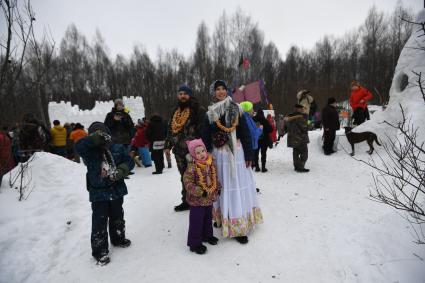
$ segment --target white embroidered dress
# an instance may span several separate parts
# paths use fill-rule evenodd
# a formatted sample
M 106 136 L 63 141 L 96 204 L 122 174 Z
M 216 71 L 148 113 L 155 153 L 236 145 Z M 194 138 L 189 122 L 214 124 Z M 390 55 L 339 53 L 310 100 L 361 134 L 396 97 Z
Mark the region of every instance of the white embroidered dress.
M 231 135 L 230 143 L 232 143 L 234 150 L 234 154 L 231 150 L 228 144 L 218 148 L 214 147 L 212 153 L 215 158 L 218 178 L 222 186 L 221 194 L 219 198 L 213 205 L 213 217 L 217 224 L 222 227 L 222 233 L 224 237 L 231 237 L 246 236 L 255 226 L 263 221 L 261 212 L 258 201 L 253 173 L 251 168 L 247 168 L 245 163 L 244 152 L 240 141 L 236 139 L 236 129 Z M 209 107 L 208 115 L 210 122 L 215 121 L 221 116 L 225 114 L 225 109 L 231 102 L 231 98 L 230 97 Z M 241 114 L 239 118 L 243 119 Z

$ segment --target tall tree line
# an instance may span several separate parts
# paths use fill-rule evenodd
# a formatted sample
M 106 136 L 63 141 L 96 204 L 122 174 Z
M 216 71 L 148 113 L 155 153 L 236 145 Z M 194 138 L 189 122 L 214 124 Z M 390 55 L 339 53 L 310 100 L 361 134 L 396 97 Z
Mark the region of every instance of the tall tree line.
M 348 96 L 348 85 L 353 80 L 359 80 L 375 94 L 375 103 L 382 103 L 388 100 L 388 94 L 396 63 L 403 47 L 412 32 L 412 27 L 402 19 L 412 20 L 413 14 L 399 2 L 391 14 L 386 14 L 372 7 L 362 25 L 341 37 L 326 35 L 316 43 L 314 48 L 307 50 L 293 45 L 283 57 L 273 42 L 265 42 L 264 33 L 253 19 L 240 10 L 229 16 L 224 11 L 211 32 L 204 22 L 198 27 L 194 52 L 187 58 L 176 50 L 167 51 L 159 50 L 157 58 L 151 58 L 142 46 L 135 46 L 130 58 L 119 55 L 111 59 L 107 46 L 99 30 L 91 42 L 71 23 L 58 46 L 46 37 L 41 40 L 31 40 L 24 53 L 22 68 L 18 68 L 21 56 L 5 56 L 5 52 L 0 52 L 0 66 L 9 65 L 2 77 L 6 78 L 0 86 L 0 124 L 10 124 L 19 121 L 24 113 L 33 112 L 48 124 L 47 106 L 49 101 L 70 101 L 84 109 L 93 108 L 95 100 L 109 100 L 125 96 L 142 96 L 148 116 L 154 112 L 168 118 L 174 104 L 178 84 L 185 83 L 191 86 L 202 105 L 206 107 L 210 102 L 209 86 L 214 79 L 225 79 L 233 88 L 260 79 L 264 80 L 269 99 L 279 113 L 288 113 L 296 101 L 295 95 L 300 88 L 310 89 L 320 107 L 330 95 L 344 101 Z M 239 65 L 241 55 L 250 61 L 250 66 L 246 69 Z

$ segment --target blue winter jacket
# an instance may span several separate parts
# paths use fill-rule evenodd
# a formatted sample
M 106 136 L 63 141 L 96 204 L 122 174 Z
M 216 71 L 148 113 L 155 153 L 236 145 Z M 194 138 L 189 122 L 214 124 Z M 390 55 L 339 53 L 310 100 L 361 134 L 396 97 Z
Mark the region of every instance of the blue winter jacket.
M 90 202 L 94 202 L 114 200 L 122 197 L 128 193 L 126 185 L 124 181 L 124 176 L 120 179 L 114 182 L 107 178 L 101 178 L 101 167 L 103 160 L 103 149 L 92 135 L 87 137 L 80 139 L 75 145 L 75 149 L 77 152 L 83 159 L 87 167 L 87 172 L 86 176 L 87 188 L 89 192 L 89 198 Z M 125 175 L 134 168 L 134 162 L 127 152 L 125 147 L 120 144 L 112 144 L 109 148 L 117 167 L 124 168 Z
M 258 141 L 262 134 L 262 129 L 257 127 L 256 124 L 252 118 L 249 114 L 245 112 L 244 115 L 246 119 L 248 128 L 250 132 L 251 136 L 252 146 L 253 150 L 257 150 L 258 148 Z

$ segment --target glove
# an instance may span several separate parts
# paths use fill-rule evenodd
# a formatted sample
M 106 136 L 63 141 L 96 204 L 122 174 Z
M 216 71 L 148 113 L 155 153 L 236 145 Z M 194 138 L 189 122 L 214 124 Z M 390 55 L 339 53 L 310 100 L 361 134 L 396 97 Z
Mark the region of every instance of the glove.
M 110 135 L 104 132 L 99 131 L 92 134 L 91 135 L 93 142 L 96 146 L 101 147 L 108 147 L 111 145 L 112 141 L 112 140 Z
M 109 179 L 114 182 L 125 178 L 128 174 L 129 173 L 129 169 L 127 165 L 123 163 L 119 165 L 114 171 L 109 174 Z

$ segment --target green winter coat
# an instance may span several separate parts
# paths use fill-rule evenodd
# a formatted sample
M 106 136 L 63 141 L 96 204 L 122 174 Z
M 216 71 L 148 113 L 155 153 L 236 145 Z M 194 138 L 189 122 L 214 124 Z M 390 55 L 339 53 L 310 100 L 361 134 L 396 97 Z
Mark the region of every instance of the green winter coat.
M 309 143 L 308 131 L 308 127 L 307 120 L 304 115 L 300 113 L 295 112 L 285 117 L 285 123 L 286 131 L 288 135 L 288 139 L 287 146 L 293 148 L 297 148 L 301 146 Z

